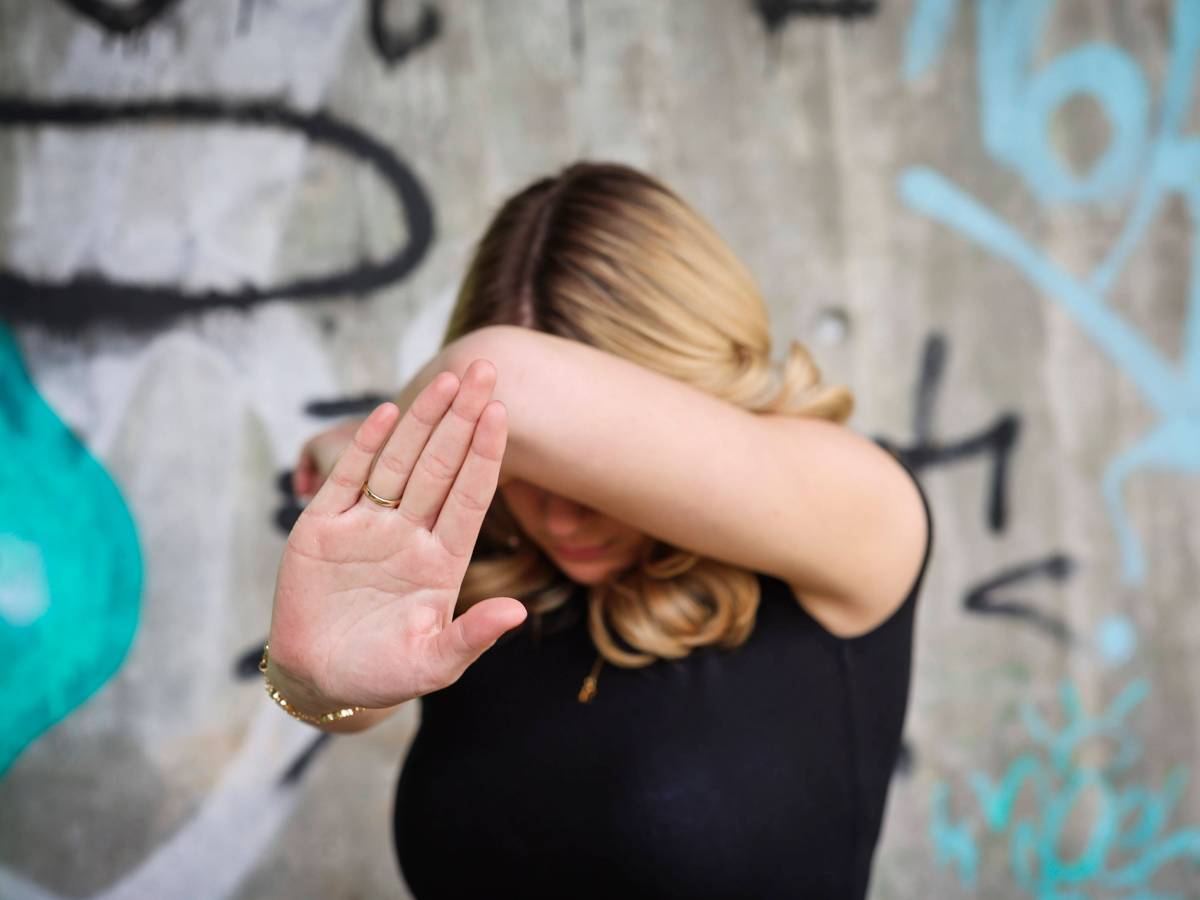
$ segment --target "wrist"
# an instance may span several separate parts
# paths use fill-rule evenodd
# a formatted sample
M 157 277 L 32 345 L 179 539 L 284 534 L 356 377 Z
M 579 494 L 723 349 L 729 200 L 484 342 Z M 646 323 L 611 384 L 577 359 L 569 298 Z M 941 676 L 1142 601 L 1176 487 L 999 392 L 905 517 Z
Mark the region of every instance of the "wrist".
M 321 715 L 333 708 L 344 705 L 325 697 L 301 681 L 294 679 L 281 670 L 269 654 L 265 669 L 260 669 L 268 682 L 286 698 L 291 706 L 298 711 L 312 715 Z
M 287 674 L 269 655 L 269 641 L 265 646 L 258 670 L 264 674 L 264 682 L 267 692 L 278 705 L 294 717 L 319 727 L 334 722 L 351 717 L 363 711 L 363 707 L 348 704 L 326 697 L 310 685 Z

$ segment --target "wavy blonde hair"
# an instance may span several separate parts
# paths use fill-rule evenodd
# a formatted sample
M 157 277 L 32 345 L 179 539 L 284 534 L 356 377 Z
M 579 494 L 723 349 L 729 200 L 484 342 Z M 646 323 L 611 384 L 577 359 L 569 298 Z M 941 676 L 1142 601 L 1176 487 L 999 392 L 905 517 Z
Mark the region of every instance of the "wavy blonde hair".
M 843 423 L 853 411 L 854 397 L 846 387 L 822 384 L 818 367 L 803 345 L 793 340 L 782 366 L 772 365 L 769 315 L 753 277 L 712 227 L 675 193 L 651 176 L 621 164 L 581 161 L 528 185 L 504 202 L 481 238 L 457 296 L 442 345 L 473 330 L 493 324 L 517 325 L 583 342 L 690 385 L 750 411 L 816 417 Z M 758 578 L 752 572 L 654 540 L 637 564 L 588 591 L 588 628 L 598 652 L 611 663 L 631 669 L 662 658 L 681 658 L 701 646 L 737 647 L 751 635 L 760 598 Z M 515 596 L 527 605 L 536 632 L 542 615 L 562 606 L 576 588 L 532 542 L 524 539 L 499 490 L 484 521 L 460 594 L 459 611 L 489 596 Z

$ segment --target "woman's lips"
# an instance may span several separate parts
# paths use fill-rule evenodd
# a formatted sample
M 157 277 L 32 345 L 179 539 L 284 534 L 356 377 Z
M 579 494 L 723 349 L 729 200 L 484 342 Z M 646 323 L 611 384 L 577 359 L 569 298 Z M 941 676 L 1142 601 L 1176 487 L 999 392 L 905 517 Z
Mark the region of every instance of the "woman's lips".
M 564 558 L 575 560 L 583 560 L 596 558 L 605 555 L 612 542 L 608 542 L 604 544 L 575 549 L 555 545 L 555 552 Z

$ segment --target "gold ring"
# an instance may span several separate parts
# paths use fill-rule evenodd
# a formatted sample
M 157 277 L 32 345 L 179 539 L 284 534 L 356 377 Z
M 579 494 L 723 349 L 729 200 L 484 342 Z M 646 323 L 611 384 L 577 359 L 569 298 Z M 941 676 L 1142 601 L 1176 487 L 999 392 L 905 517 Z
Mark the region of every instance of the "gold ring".
M 371 490 L 365 481 L 362 486 L 361 492 L 367 496 L 367 498 L 378 505 L 388 508 L 395 508 L 399 506 L 401 501 L 400 498 L 392 499 L 384 498 L 376 494 Z

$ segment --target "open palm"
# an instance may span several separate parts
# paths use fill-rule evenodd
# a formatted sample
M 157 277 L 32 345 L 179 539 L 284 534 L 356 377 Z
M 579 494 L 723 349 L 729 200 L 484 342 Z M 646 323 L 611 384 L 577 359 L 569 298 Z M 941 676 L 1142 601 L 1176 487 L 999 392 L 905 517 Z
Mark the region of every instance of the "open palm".
M 507 438 L 506 408 L 490 399 L 497 375 L 493 364 L 480 358 L 470 365 L 461 381 L 449 370 L 436 375 L 402 415 L 393 403 L 381 404 L 365 419 L 290 533 L 278 573 L 270 636 L 271 658 L 280 669 L 336 704 L 386 708 L 450 684 L 506 631 L 523 622 L 526 608 L 515 598 L 495 597 L 480 601 L 456 619 L 453 615 L 460 589 L 485 513 L 495 493 Z M 364 485 L 376 496 L 395 502 L 394 509 L 368 497 Z

